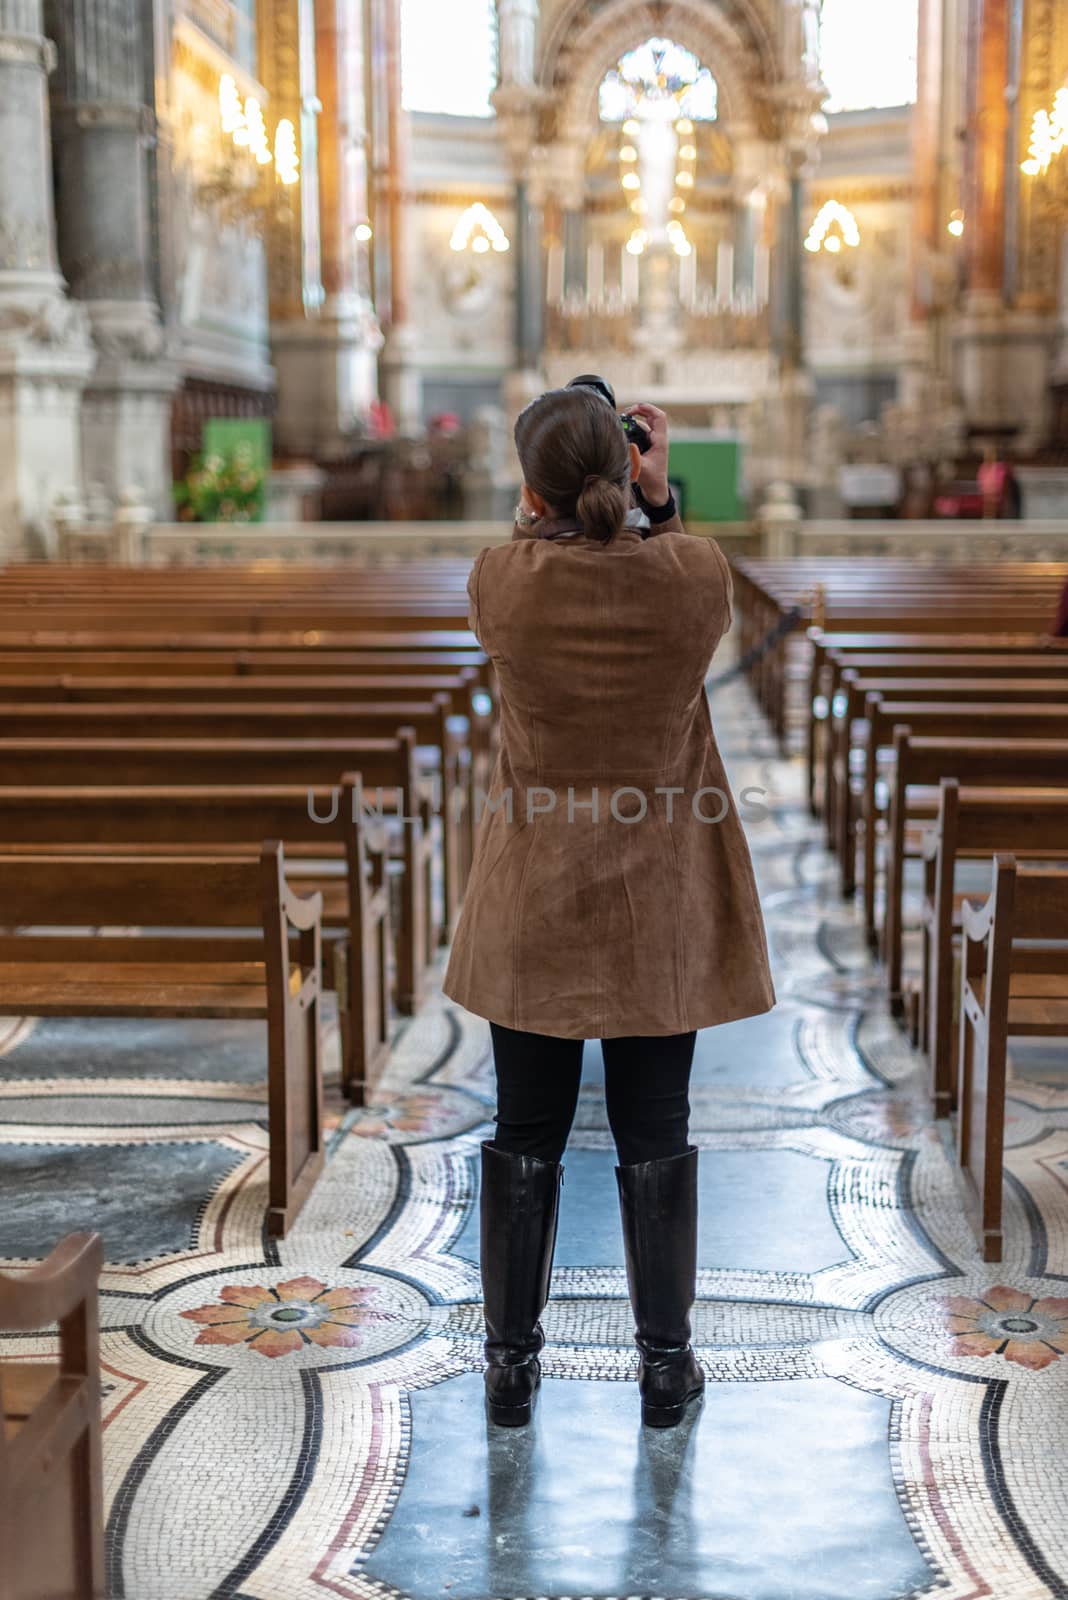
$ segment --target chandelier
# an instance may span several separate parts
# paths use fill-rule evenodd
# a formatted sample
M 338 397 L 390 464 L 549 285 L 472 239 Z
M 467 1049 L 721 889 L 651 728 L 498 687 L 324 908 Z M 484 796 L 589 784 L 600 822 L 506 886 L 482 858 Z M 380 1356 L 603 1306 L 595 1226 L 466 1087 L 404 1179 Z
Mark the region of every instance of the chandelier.
M 295 126 L 289 118 L 280 119 L 275 127 L 272 147 L 262 106 L 254 94 L 242 99 L 232 74 L 222 74 L 218 85 L 218 122 L 212 171 L 198 183 L 198 197 L 215 211 L 222 221 L 261 228 L 273 217 L 288 213 L 288 191 L 300 183 L 300 161 Z
M 1051 108 L 1036 111 L 1033 118 L 1027 158 L 1021 164 L 1021 171 L 1033 181 L 1042 184 L 1037 194 L 1053 216 L 1068 214 L 1068 160 L 1057 160 L 1068 147 L 1068 84 L 1057 91 Z
M 1033 118 L 1028 156 L 1021 164 L 1021 170 L 1030 177 L 1046 176 L 1054 158 L 1068 147 L 1068 85 L 1057 91 L 1051 111 L 1043 108 L 1036 111 Z
M 845 246 L 856 249 L 860 242 L 859 226 L 853 213 L 839 201 L 830 198 L 821 208 L 813 220 L 804 243 L 805 249 L 814 254 L 822 249 L 833 255 L 839 254 Z
M 469 249 L 478 255 L 491 252 L 504 253 L 510 249 L 510 242 L 504 230 L 489 208 L 477 201 L 466 209 L 456 223 L 450 239 L 450 248 L 458 253 Z

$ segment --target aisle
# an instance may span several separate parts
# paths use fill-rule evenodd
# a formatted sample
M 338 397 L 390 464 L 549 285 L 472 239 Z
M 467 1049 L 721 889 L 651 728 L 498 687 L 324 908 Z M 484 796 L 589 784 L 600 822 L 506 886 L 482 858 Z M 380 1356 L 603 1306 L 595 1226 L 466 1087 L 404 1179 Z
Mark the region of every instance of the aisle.
M 37 1206 L 0 1217 L 0 1258 L 32 1253 L 33 1216 L 51 1234 L 81 1225 L 92 1193 L 108 1238 L 136 1241 L 105 1275 L 106 1451 L 112 1594 L 135 1600 L 404 1596 L 461 1600 L 652 1596 L 677 1600 L 885 1600 L 937 1593 L 946 1600 L 1027 1600 L 1068 1595 L 1068 1094 L 1037 1086 L 1014 1089 L 1006 1261 L 984 1269 L 962 1215 L 951 1158 L 924 1111 L 915 1061 L 888 1016 L 852 910 L 843 907 L 800 797 L 800 766 L 777 760 L 743 689 L 733 688 L 713 708 L 734 785 L 765 788 L 771 816 L 749 831 L 768 924 L 780 1003 L 773 1014 L 700 1037 L 693 1098 L 693 1139 L 702 1149 L 697 1345 L 710 1382 L 702 1411 L 673 1434 L 640 1430 L 610 1142 L 601 1103 L 599 1050 L 590 1047 L 580 1113 L 568 1154 L 542 1395 L 530 1430 L 488 1430 L 481 1403 L 476 1173 L 478 1144 L 490 1129 L 492 1082 L 485 1025 L 438 1001 L 404 1034 L 391 1064 L 383 1106 L 340 1119 L 328 1171 L 288 1240 L 265 1248 L 248 1188 L 264 1150 L 246 1052 L 232 1032 L 223 1064 L 142 1036 L 125 1068 L 96 1033 L 96 1066 L 81 1053 L 70 1076 L 56 1077 L 54 1034 L 11 1039 L 0 1064 L 1 1160 L 25 1173 Z M 60 1153 L 71 1181 L 50 1189 L 42 1178 L 42 1149 Z M 5 1353 L 30 1353 L 30 1341 L 6 1340 Z

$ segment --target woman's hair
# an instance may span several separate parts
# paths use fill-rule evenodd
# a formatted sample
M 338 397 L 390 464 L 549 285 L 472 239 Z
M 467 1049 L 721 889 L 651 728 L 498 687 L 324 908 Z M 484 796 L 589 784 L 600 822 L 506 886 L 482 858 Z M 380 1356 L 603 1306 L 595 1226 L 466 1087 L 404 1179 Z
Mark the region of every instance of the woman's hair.
M 630 450 L 618 416 L 603 398 L 589 387 L 551 390 L 526 406 L 516 421 L 514 436 L 525 481 L 557 516 L 577 518 L 587 536 L 607 542 L 622 528 L 629 508 Z

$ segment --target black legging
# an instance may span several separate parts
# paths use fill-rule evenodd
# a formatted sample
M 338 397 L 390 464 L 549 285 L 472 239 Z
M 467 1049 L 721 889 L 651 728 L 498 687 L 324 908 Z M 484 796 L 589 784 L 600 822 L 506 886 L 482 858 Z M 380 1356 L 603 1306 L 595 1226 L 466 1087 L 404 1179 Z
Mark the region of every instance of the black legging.
M 684 1153 L 688 1147 L 689 1084 L 696 1034 L 692 1032 L 675 1036 L 614 1038 L 602 1041 L 607 1114 L 621 1166 Z M 497 1083 L 496 1148 L 514 1154 L 530 1155 L 552 1163 L 561 1160 L 576 1110 L 580 1084 L 583 1042 L 518 1031 L 491 1023 Z

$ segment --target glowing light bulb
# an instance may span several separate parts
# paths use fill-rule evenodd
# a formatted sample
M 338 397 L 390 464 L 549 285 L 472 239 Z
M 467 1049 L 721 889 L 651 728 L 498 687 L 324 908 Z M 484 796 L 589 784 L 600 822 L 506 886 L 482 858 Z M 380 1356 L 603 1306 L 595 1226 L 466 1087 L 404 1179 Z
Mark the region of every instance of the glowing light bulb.
M 680 236 L 675 240 L 673 248 L 676 254 L 680 257 L 689 257 L 692 253 L 692 245 L 684 236 Z
M 682 188 L 692 188 L 694 185 L 694 177 L 692 173 L 684 171 L 676 174 L 676 184 Z
M 279 180 L 283 185 L 290 186 L 298 183 L 300 175 L 300 165 L 297 149 L 294 124 L 288 119 L 282 119 L 278 124 L 275 135 L 275 151 L 274 155 L 276 171 Z
M 363 243 L 370 241 L 373 237 L 373 228 L 369 222 L 361 222 L 354 228 L 354 236 L 357 241 Z
M 219 108 L 222 131 L 236 138 L 236 133 L 244 127 L 244 118 L 235 80 L 231 74 L 225 74 L 220 78 L 219 89 Z
M 471 248 L 476 253 L 486 253 L 491 249 L 490 241 L 485 235 L 476 235 L 471 242 Z
M 681 118 L 676 123 L 676 129 L 679 134 L 684 135 L 692 134 L 694 130 L 694 126 L 692 120 L 688 118 Z
M 824 249 L 833 254 L 839 253 L 841 249 L 841 241 L 837 235 L 828 235 L 823 242 Z
M 638 120 L 629 117 L 622 125 L 622 133 L 627 136 L 632 138 L 637 136 L 640 132 L 640 124 Z
M 681 146 L 679 152 L 680 158 L 684 160 L 695 160 L 697 155 L 697 150 L 695 144 L 689 143 Z
M 254 95 L 246 98 L 244 110 L 247 127 L 247 143 L 251 152 L 259 164 L 269 163 L 272 159 L 263 112 L 259 102 Z
M 952 236 L 960 238 L 964 233 L 965 229 L 965 217 L 963 211 L 959 210 L 954 210 L 951 214 L 950 218 L 947 224 L 947 230 Z
M 621 147 L 620 152 L 620 161 L 629 163 L 637 160 L 638 153 L 636 149 L 633 145 L 626 144 Z
M 628 171 L 621 180 L 623 188 L 630 190 L 639 189 L 641 180 L 639 176 L 636 172 Z
M 685 212 L 686 208 L 686 201 L 680 196 L 677 195 L 672 197 L 669 203 L 669 209 L 672 213 L 681 214 Z
M 628 240 L 625 247 L 628 253 L 634 256 L 639 256 L 644 252 L 645 246 L 645 241 L 644 236 L 639 232 L 635 232 Z

